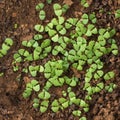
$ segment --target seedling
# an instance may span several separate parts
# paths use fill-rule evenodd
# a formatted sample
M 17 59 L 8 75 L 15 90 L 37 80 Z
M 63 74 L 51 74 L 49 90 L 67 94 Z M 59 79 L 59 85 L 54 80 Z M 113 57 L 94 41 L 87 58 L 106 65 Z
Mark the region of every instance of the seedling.
M 46 0 L 48 4 L 51 4 L 52 2 L 52 0 Z
M 71 113 L 75 116 L 76 116 L 80 117 L 81 115 L 81 111 L 79 110 L 75 110 Z
M 120 18 L 120 9 L 117 9 L 115 12 L 115 18 L 118 18 L 116 19 Z
M 81 6 L 82 4 L 85 8 L 89 7 L 89 4 L 85 1 L 87 0 L 81 0 Z
M 40 103 L 39 99 L 38 98 L 34 98 L 33 102 L 33 106 L 34 108 L 38 108 Z
M 40 112 L 42 113 L 46 112 L 49 104 L 49 101 L 47 100 L 43 101 L 42 100 L 40 107 Z
M 42 3 L 38 3 L 40 4 L 36 5 L 36 10 L 42 10 L 44 8 L 44 4 Z
M 108 84 L 110 85 L 105 86 L 105 89 L 109 92 L 113 92 L 113 91 L 116 87 L 117 86 L 113 83 Z
M 56 4 L 53 5 L 53 8 L 56 16 L 58 16 L 58 17 L 62 15 L 62 9 L 61 5 L 60 5 L 56 3 Z
M 5 55 L 6 55 L 8 51 L 13 44 L 13 40 L 10 38 L 6 38 L 3 44 L 2 45 L 2 49 L 0 49 L 0 58 L 1 58 Z
M 42 10 L 39 12 L 39 16 L 40 20 L 44 20 L 46 16 L 46 14 L 44 10 Z
M 51 97 L 50 93 L 45 90 L 44 88 L 42 91 L 42 92 L 39 93 L 38 96 L 40 99 L 46 100 L 50 98 Z
M 115 75 L 116 74 L 112 71 L 109 72 L 104 75 L 104 79 L 107 80 L 112 79 Z
M 60 108 L 58 100 L 55 99 L 52 103 L 51 105 L 52 107 L 51 108 L 53 112 L 57 112 L 59 109 Z

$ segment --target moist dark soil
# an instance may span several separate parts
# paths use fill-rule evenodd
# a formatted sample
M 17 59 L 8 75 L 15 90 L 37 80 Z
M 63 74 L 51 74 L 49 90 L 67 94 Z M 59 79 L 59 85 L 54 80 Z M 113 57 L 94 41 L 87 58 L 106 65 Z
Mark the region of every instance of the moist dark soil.
M 50 20 L 53 16 L 52 10 L 50 6 L 51 5 L 47 5 L 46 0 L 0 0 L 0 47 L 6 37 L 10 37 L 14 40 L 14 44 L 6 56 L 0 59 L 0 72 L 4 72 L 4 76 L 0 77 L 0 120 L 78 120 L 78 118 L 72 118 L 71 111 L 72 107 L 63 111 L 58 112 L 57 114 L 53 113 L 49 110 L 44 114 L 39 113 L 39 112 L 32 108 L 32 103 L 30 99 L 25 100 L 22 96 L 23 88 L 25 87 L 25 83 L 20 81 L 30 80 L 27 76 L 22 73 L 19 77 L 21 71 L 17 72 L 13 72 L 12 63 L 13 59 L 13 55 L 21 46 L 21 40 L 28 40 L 32 38 L 35 32 L 33 28 L 35 24 L 40 23 L 39 21 L 38 14 L 35 10 L 35 6 L 40 2 L 44 2 L 46 6 L 45 8 L 48 15 L 46 20 Z M 108 70 L 115 70 L 116 76 L 113 81 L 118 86 L 112 93 L 108 93 L 105 91 L 100 92 L 99 94 L 95 94 L 92 101 L 90 101 L 90 111 L 86 115 L 88 120 L 120 120 L 120 53 L 116 56 L 110 55 L 104 57 L 103 59 Z M 105 27 L 110 26 L 118 31 L 115 38 L 120 51 L 120 19 L 116 20 L 114 18 L 114 13 L 116 9 L 120 8 L 120 0 L 89 0 L 90 4 L 91 4 L 89 8 L 83 10 L 79 5 L 79 0 L 53 0 L 53 3 L 61 3 L 59 4 L 65 3 L 71 6 L 65 16 L 68 17 L 75 17 L 73 16 L 79 17 L 81 14 L 81 12 L 86 13 L 92 12 L 92 11 L 96 13 L 98 20 L 96 27 Z M 58 89 L 52 88 L 54 89 L 50 91 L 55 91 L 59 96 L 59 92 L 62 89 L 56 88 Z M 103 14 L 97 12 L 102 9 L 104 10 Z M 112 13 L 108 17 L 108 10 Z M 15 28 L 15 24 L 17 24 L 17 28 Z M 74 73 L 78 75 L 81 73 Z

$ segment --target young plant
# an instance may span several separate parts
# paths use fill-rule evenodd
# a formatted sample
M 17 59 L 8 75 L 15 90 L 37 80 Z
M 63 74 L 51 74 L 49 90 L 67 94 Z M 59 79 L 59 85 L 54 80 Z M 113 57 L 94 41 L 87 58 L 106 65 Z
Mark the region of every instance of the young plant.
M 113 71 L 109 71 L 111 72 L 107 72 L 104 76 L 105 81 L 106 80 L 110 80 L 110 79 L 114 78 L 115 74 Z
M 0 58 L 1 58 L 5 55 L 6 55 L 8 51 L 13 44 L 13 40 L 10 38 L 6 38 L 3 44 L 2 45 L 2 49 L 0 49 Z
M 58 100 L 55 99 L 52 103 L 51 106 L 51 108 L 53 112 L 57 112 L 59 110 L 60 106 Z
M 89 5 L 86 0 L 81 0 L 81 5 L 85 7 L 85 8 L 89 7 Z
M 79 110 L 75 110 L 71 113 L 75 116 L 76 116 L 80 117 L 81 115 L 81 111 Z
M 56 2 L 53 6 L 54 11 L 56 16 L 58 16 L 58 17 L 62 15 L 62 9 L 61 5 L 57 4 Z
M 40 20 L 45 20 L 46 14 L 44 10 L 42 10 L 39 12 L 39 16 Z
M 120 18 L 120 9 L 117 9 L 115 12 L 115 17 L 116 19 Z
M 39 93 L 38 96 L 40 99 L 46 100 L 50 98 L 51 96 L 49 92 L 44 89 L 43 88 L 42 92 Z
M 40 4 L 36 5 L 36 10 L 42 10 L 44 8 L 44 4 L 42 3 L 38 3 Z
M 43 113 L 47 111 L 49 105 L 49 101 L 47 100 L 45 100 L 41 102 L 40 107 L 40 112 Z

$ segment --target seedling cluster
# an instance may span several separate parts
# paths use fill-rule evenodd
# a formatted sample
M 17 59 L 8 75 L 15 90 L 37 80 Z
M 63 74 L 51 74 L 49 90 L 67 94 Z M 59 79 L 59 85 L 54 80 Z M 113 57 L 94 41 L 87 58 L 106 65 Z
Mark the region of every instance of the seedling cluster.
M 38 65 L 31 64 L 23 69 L 23 72 L 30 74 L 32 78 L 37 78 L 37 75 L 43 73 L 45 81 L 45 85 L 41 87 L 40 80 L 33 80 L 29 83 L 27 83 L 26 88 L 23 93 L 23 97 L 27 98 L 33 94 L 31 93 L 35 93 L 36 97 L 33 101 L 33 108 L 38 109 L 42 113 L 46 112 L 50 107 L 53 112 L 58 112 L 59 110 L 63 110 L 74 104 L 77 109 L 73 110 L 72 113 L 73 115 L 78 117 L 81 120 L 86 120 L 86 117 L 82 114 L 89 111 L 89 101 L 92 100 L 92 95 L 101 91 L 105 89 L 109 92 L 112 92 L 116 85 L 112 83 L 106 85 L 106 81 L 113 79 L 115 74 L 113 70 L 104 72 L 104 62 L 100 59 L 106 55 L 111 54 L 118 55 L 118 47 L 114 38 L 113 37 L 116 33 L 115 29 L 109 27 L 107 28 L 97 28 L 94 24 L 98 21 L 94 12 L 89 14 L 85 13 L 79 18 L 68 18 L 68 19 L 64 17 L 65 12 L 69 9 L 69 6 L 65 4 L 63 6 L 59 4 L 55 3 L 53 6 L 54 14 L 55 12 L 55 17 L 51 20 L 46 25 L 40 24 L 35 25 L 34 29 L 36 30 L 36 33 L 31 40 L 27 41 L 26 40 L 22 41 L 23 48 L 18 50 L 18 52 L 14 54 L 14 63 L 21 63 L 26 62 L 31 63 L 48 58 L 52 55 L 52 58 L 48 59 L 44 64 Z M 68 88 L 62 92 L 62 96 L 51 101 L 52 96 L 50 92 L 51 87 L 63 87 L 65 84 Z M 39 11 L 39 17 L 43 22 L 46 18 L 46 14 L 44 10 L 45 4 L 41 3 L 36 6 L 36 10 Z M 84 98 L 79 98 L 74 91 L 77 86 L 81 87 L 81 82 L 85 82 L 82 89 L 85 93 Z M 73 73 L 72 69 L 76 70 L 82 75 L 84 75 L 84 79 L 82 80 Z M 81 0 L 81 5 L 88 8 L 89 4 L 85 0 Z M 12 44 L 5 42 L 6 49 L 8 49 Z M 72 75 L 67 75 L 68 71 L 72 71 Z M 50 0 L 46 0 L 49 4 L 53 1 Z M 119 10 L 116 15 L 118 18 Z M 93 86 L 92 82 L 96 83 Z

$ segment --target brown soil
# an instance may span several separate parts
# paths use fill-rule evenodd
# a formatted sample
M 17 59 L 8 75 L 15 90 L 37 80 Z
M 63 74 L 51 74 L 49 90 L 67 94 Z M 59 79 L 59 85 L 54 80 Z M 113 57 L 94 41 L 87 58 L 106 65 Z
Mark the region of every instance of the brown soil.
M 41 114 L 37 111 L 32 108 L 32 103 L 30 99 L 27 100 L 23 99 L 22 94 L 24 86 L 25 86 L 23 82 L 21 82 L 21 78 L 23 81 L 23 76 L 25 77 L 23 73 L 20 77 L 20 82 L 19 82 L 15 79 L 19 77 L 20 72 L 13 72 L 12 69 L 13 54 L 21 47 L 21 41 L 24 39 L 28 40 L 33 37 L 34 33 L 33 29 L 35 24 L 39 22 L 38 16 L 36 11 L 35 10 L 35 5 L 40 2 L 38 1 L 40 0 L 0 0 L 0 45 L 1 45 L 6 37 L 10 37 L 14 39 L 14 45 L 7 55 L 4 58 L 0 59 L 0 72 L 4 72 L 4 76 L 0 78 L 0 120 L 78 120 L 77 118 L 75 119 L 72 117 L 71 112 L 72 107 L 63 112 L 61 111 L 56 114 L 52 113 L 49 109 L 46 114 Z M 108 92 L 103 91 L 99 94 L 94 95 L 93 98 L 94 98 L 90 103 L 90 110 L 87 114 L 87 116 L 88 120 L 120 120 L 120 54 L 119 54 L 115 57 L 111 55 L 105 57 L 104 59 L 108 68 L 113 70 L 116 72 L 116 76 L 113 82 L 117 84 L 117 88 L 111 93 L 106 93 Z M 79 0 L 52 0 L 58 3 L 62 4 L 63 2 L 68 4 L 71 5 L 70 9 L 67 13 L 66 16 L 80 16 L 81 12 L 88 12 L 95 11 L 99 20 L 96 26 L 100 27 L 103 26 L 111 26 L 116 28 L 117 31 L 116 40 L 119 47 L 120 45 L 120 19 L 117 21 L 114 19 L 113 14 L 108 16 L 107 11 L 111 11 L 113 13 L 118 8 L 120 8 L 120 0 L 88 0 L 91 4 L 89 9 L 85 9 L 84 11 L 78 6 Z M 48 4 L 45 9 L 46 9 L 49 15 L 48 17 L 47 15 L 47 20 L 50 20 L 53 16 L 53 15 L 49 9 L 49 8 Z M 104 14 L 101 14 L 97 12 L 102 8 L 104 9 Z M 17 24 L 19 27 L 15 29 L 13 25 Z M 45 0 L 41 0 L 39 1 L 45 2 Z M 61 91 L 58 89 L 56 89 L 56 91 Z

